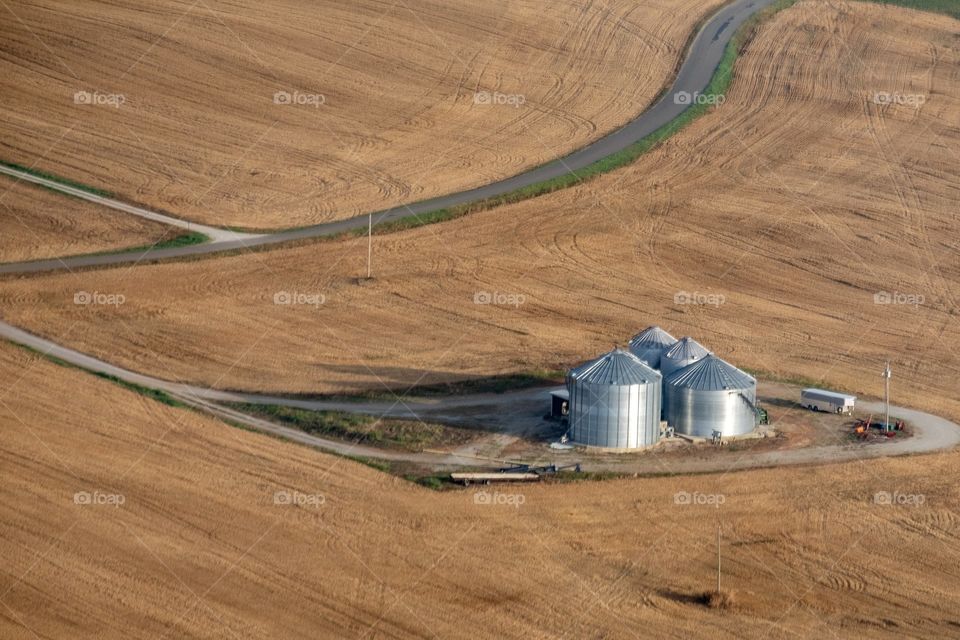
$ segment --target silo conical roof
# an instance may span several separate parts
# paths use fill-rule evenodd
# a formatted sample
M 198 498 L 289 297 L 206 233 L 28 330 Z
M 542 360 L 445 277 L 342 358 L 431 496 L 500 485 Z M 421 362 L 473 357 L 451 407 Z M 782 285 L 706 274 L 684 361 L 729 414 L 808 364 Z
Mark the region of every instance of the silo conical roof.
M 684 337 L 677 342 L 664 353 L 664 357 L 674 360 L 681 361 L 694 361 L 705 357 L 711 353 L 691 337 Z
M 658 383 L 663 378 L 660 374 L 632 354 L 622 349 L 618 348 L 612 351 L 573 369 L 570 373 L 570 377 L 578 383 L 616 385 L 625 385 Z
M 648 328 L 633 337 L 629 344 L 631 350 L 635 353 L 652 348 L 666 349 L 677 343 L 677 339 L 661 328 L 655 325 Z
M 672 373 L 666 380 L 667 385 L 688 389 L 706 391 L 716 391 L 746 389 L 754 387 L 756 383 L 756 379 L 711 353 L 700 360 Z

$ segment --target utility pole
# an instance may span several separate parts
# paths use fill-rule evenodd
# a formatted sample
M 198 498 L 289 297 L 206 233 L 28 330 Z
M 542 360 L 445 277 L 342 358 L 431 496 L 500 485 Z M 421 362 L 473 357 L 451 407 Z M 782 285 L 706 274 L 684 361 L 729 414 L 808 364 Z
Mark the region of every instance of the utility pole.
M 889 389 L 890 379 L 892 374 L 890 366 L 888 361 L 885 366 L 883 374 L 885 382 L 885 421 L 884 426 L 886 432 L 890 430 L 889 424 L 890 422 L 889 409 Z
M 721 591 L 721 527 L 718 516 L 717 537 L 717 584 L 716 591 L 718 595 Z
M 368 220 L 368 253 L 367 276 L 367 280 L 371 279 L 372 275 L 372 212 L 370 212 Z

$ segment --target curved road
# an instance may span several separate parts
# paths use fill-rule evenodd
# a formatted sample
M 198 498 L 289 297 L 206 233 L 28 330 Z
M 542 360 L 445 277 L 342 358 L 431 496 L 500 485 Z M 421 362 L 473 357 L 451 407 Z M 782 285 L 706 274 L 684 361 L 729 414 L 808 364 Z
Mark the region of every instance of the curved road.
M 316 436 L 249 415 L 220 404 L 226 402 L 278 405 L 317 410 L 339 410 L 385 417 L 413 419 L 480 427 L 508 437 L 539 421 L 549 405 L 549 389 L 539 388 L 500 394 L 476 394 L 423 399 L 361 402 L 293 399 L 277 396 L 216 390 L 155 378 L 119 367 L 0 322 L 0 336 L 89 371 L 109 375 L 133 384 L 164 391 L 186 404 L 231 421 L 296 442 L 340 454 L 392 461 L 402 461 L 434 466 L 473 466 L 490 461 L 470 455 L 470 446 L 459 452 L 429 452 L 415 453 L 380 449 Z M 952 448 L 960 444 L 960 426 L 946 419 L 913 409 L 891 406 L 892 412 L 908 421 L 914 429 L 914 437 L 876 445 L 842 444 L 770 451 L 696 459 L 666 461 L 655 453 L 641 456 L 612 456 L 603 460 L 583 461 L 584 470 L 647 474 L 710 472 L 723 472 L 762 467 L 850 461 L 889 456 L 932 452 Z M 578 451 L 551 451 L 551 457 L 559 462 L 580 459 Z M 881 402 L 860 402 L 860 410 L 876 414 L 883 412 Z
M 703 91 L 708 85 L 723 55 L 725 48 L 737 30 L 749 17 L 776 0 L 734 0 L 711 17 L 694 38 L 672 86 L 655 104 L 625 126 L 564 157 L 521 174 L 477 188 L 372 213 L 374 225 L 502 195 L 518 189 L 573 173 L 630 146 L 673 120 L 689 107 L 689 100 L 677 99 Z M 155 250 L 70 257 L 0 265 L 0 274 L 35 273 L 57 270 L 157 261 L 281 243 L 291 241 L 333 235 L 367 226 L 368 215 L 269 234 L 244 234 L 194 225 L 190 227 L 211 237 L 214 241 L 210 243 Z M 175 220 L 178 226 L 190 224 L 178 219 L 41 178 L 31 177 L 32 182 L 123 211 L 155 219 Z M 0 172 L 25 179 L 19 171 L 0 167 Z

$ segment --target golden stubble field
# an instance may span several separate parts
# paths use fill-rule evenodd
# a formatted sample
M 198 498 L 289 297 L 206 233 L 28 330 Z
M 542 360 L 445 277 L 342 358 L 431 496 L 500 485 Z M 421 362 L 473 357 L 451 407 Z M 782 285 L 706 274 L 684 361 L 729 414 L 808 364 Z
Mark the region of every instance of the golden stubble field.
M 956 379 L 960 369 L 958 230 L 960 79 L 955 21 L 939 16 L 870 4 L 805 1 L 773 18 L 746 51 L 725 104 L 636 164 L 574 189 L 447 223 L 374 239 L 375 282 L 358 285 L 366 254 L 365 240 L 341 241 L 229 258 L 6 281 L 0 287 L 4 319 L 132 369 L 218 387 L 313 393 L 391 387 L 540 368 L 564 368 L 598 353 L 654 322 L 679 335 L 690 334 L 740 366 L 874 395 L 882 392 L 880 372 L 887 357 L 893 362 L 895 401 L 960 418 Z M 119 308 L 71 305 L 76 290 L 124 293 L 128 301 Z M 874 104 L 875 92 L 924 96 L 923 106 Z M 276 305 L 277 294 L 298 294 L 301 301 L 325 299 L 324 305 Z M 684 291 L 704 301 L 724 304 L 676 304 L 675 296 Z M 875 304 L 876 293 L 891 293 L 894 304 Z M 488 293 L 495 304 L 474 303 Z
M 326 221 L 478 186 L 549 161 L 630 120 L 643 110 L 671 77 L 693 28 L 720 0 L 545 2 L 541 0 L 373 1 L 184 2 L 173 0 L 143 3 L 41 0 L 6 7 L 7 19 L 0 23 L 0 88 L 5 116 L 0 124 L 0 159 L 27 164 L 115 192 L 121 197 L 205 223 L 260 228 L 282 228 Z M 275 93 L 286 91 L 292 104 L 274 104 Z M 75 92 L 88 92 L 77 105 Z
M 82 372 L 58 366 L 5 343 L 0 346 L 0 554 L 0 636 L 7 638 L 224 638 L 341 637 L 374 638 L 644 638 L 949 637 L 960 627 L 959 533 L 958 453 L 819 467 L 543 486 L 499 487 L 501 504 L 477 504 L 472 490 L 438 494 L 352 462 L 228 426 L 186 410 L 170 408 Z M 735 594 L 735 609 L 712 611 L 694 600 L 714 583 L 716 519 L 723 527 L 724 586 Z M 723 506 L 676 505 L 677 492 L 699 493 Z M 876 492 L 898 493 L 899 506 L 875 503 Z M 49 401 L 70 388 L 69 406 Z
M 114 211 L 77 199 L 56 194 L 44 189 L 2 175 L 0 184 L 0 263 L 55 257 L 138 246 L 149 246 L 165 238 L 177 235 L 180 230 L 130 215 Z

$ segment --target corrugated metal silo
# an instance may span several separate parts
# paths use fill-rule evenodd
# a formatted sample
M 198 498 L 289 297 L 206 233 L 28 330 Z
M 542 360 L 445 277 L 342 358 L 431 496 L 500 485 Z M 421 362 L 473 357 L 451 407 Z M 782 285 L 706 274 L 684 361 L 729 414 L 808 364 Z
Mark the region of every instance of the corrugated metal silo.
M 663 396 L 665 419 L 678 433 L 705 438 L 711 437 L 714 431 L 720 431 L 724 437 L 742 435 L 750 432 L 756 427 L 756 379 L 714 355 L 709 355 L 666 377 L 663 383 Z
M 657 444 L 660 434 L 662 375 L 628 352 L 620 349 L 615 350 L 572 370 L 567 379 L 570 401 L 569 409 L 570 437 L 575 442 L 591 446 L 611 448 L 640 448 Z
M 631 352 L 647 365 L 656 369 L 660 368 L 661 357 L 670 347 L 677 343 L 677 339 L 672 336 L 658 326 L 651 326 L 638 334 L 630 341 L 629 346 Z
M 665 378 L 669 377 L 672 373 L 697 361 L 707 356 L 711 353 L 691 337 L 684 337 L 663 353 L 660 363 L 660 368 L 661 372 Z

